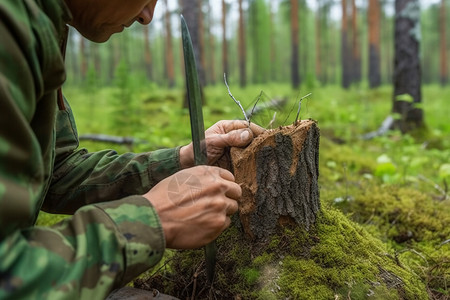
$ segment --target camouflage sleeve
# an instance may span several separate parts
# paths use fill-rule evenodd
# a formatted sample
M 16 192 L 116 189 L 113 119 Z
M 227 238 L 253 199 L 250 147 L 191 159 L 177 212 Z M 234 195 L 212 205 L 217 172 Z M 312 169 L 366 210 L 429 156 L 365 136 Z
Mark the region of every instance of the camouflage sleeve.
M 42 12 L 34 1 L 1 0 L 0 5 L 0 224 L 0 299 L 103 299 L 114 288 L 123 284 L 141 272 L 153 266 L 160 260 L 164 250 L 165 242 L 158 216 L 149 201 L 140 196 L 131 196 L 118 200 L 85 206 L 61 223 L 51 227 L 34 227 L 33 223 L 41 205 L 41 200 L 47 189 L 47 180 L 51 173 L 52 147 L 55 107 L 55 88 L 61 84 L 64 74 L 58 44 L 54 39 L 55 30 L 47 16 Z M 127 155 L 121 158 L 111 153 L 88 154 L 83 151 L 69 150 L 63 147 L 59 151 L 51 189 L 52 193 L 63 190 L 67 175 L 71 176 L 71 170 L 83 165 L 96 170 L 85 170 L 83 175 L 75 175 L 82 183 L 93 174 L 100 174 L 119 161 L 125 170 L 121 176 L 127 180 L 127 172 L 144 173 L 140 161 L 145 159 L 137 155 Z M 177 149 L 164 152 L 169 161 L 175 161 Z M 59 0 L 45 0 L 49 7 L 58 7 Z M 155 165 L 157 160 L 146 154 L 147 165 Z M 55 81 L 43 76 L 57 77 Z M 64 202 L 67 193 L 60 196 Z M 96 163 L 83 164 L 92 160 Z M 155 178 L 150 176 L 149 181 Z
M 70 107 L 66 100 L 65 105 L 67 109 L 58 111 L 56 127 L 57 144 L 56 148 L 56 163 L 51 185 L 42 208 L 48 212 L 70 214 L 83 205 L 113 200 L 132 195 L 141 195 L 147 192 L 158 182 L 180 170 L 179 157 L 179 147 L 170 149 L 162 149 L 151 152 L 137 154 L 129 153 L 118 155 L 114 150 L 108 150 L 90 153 L 85 149 L 77 150 L 78 142 L 76 127 Z
M 139 196 L 132 196 L 118 201 L 86 206 L 80 209 L 70 218 L 52 227 L 36 227 L 14 232 L 0 241 L 0 299 L 104 299 L 112 290 L 125 284 L 142 272 L 155 265 L 161 258 L 164 251 L 165 243 L 158 217 L 146 199 Z

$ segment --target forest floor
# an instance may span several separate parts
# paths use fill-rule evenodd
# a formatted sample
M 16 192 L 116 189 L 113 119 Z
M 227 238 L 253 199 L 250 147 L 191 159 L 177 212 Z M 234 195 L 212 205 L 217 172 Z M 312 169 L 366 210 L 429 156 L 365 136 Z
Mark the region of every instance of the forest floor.
M 320 195 L 322 211 L 316 228 L 309 233 L 288 228 L 258 249 L 239 238 L 237 228 L 231 228 L 219 238 L 218 277 L 213 289 L 206 289 L 205 281 L 201 282 L 203 251 L 168 252 L 160 267 L 141 276 L 135 284 L 145 287 L 150 277 L 154 286 L 178 289 L 178 296 L 220 299 L 231 296 L 237 299 L 257 298 L 264 299 L 315 299 L 450 299 L 450 194 L 448 190 L 450 179 L 450 129 L 448 100 L 450 96 L 450 88 L 443 89 L 438 86 L 423 86 L 423 106 L 427 131 L 418 136 L 403 135 L 395 130 L 369 140 L 361 139 L 365 133 L 376 130 L 390 113 L 392 101 L 392 89 L 386 86 L 372 91 L 356 87 L 346 91 L 336 87 L 306 87 L 294 92 L 287 85 L 271 84 L 263 86 L 250 86 L 244 89 L 230 87 L 233 95 L 251 110 L 255 99 L 262 95 L 257 107 L 269 106 L 270 99 L 288 99 L 284 107 L 274 106 L 253 117 L 253 121 L 265 127 L 275 119 L 270 126 L 289 125 L 295 120 L 299 99 L 309 93 L 313 94 L 301 102 L 300 119 L 315 119 L 321 131 L 319 170 Z M 120 152 L 139 151 L 185 144 L 190 141 L 189 118 L 186 109 L 182 108 L 183 91 L 135 88 L 118 90 L 105 88 L 94 92 L 67 87 L 65 94 L 72 105 L 78 125 L 79 134 L 96 133 L 133 137 L 139 141 L 131 147 L 83 141 L 81 146 L 94 150 L 113 147 Z M 240 110 L 229 97 L 224 86 L 205 88 L 206 102 L 204 109 L 205 128 L 219 120 L 242 118 Z M 58 218 L 42 213 L 39 219 L 40 224 L 51 224 Z M 120 100 L 131 96 L 135 101 Z M 123 115 L 123 110 L 132 111 Z

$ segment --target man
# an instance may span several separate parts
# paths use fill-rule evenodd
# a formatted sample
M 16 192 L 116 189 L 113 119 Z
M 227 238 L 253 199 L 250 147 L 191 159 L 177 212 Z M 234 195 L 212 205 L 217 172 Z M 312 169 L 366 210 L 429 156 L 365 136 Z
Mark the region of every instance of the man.
M 151 21 L 157 0 L 1 0 L 0 5 L 0 286 L 0 299 L 103 299 L 114 289 L 122 286 L 144 271 L 158 263 L 166 247 L 180 249 L 201 247 L 216 238 L 230 223 L 229 217 L 237 211 L 241 190 L 228 170 L 212 166 L 193 167 L 193 145 L 146 153 L 117 155 L 113 150 L 91 153 L 79 148 L 75 124 L 69 105 L 62 96 L 60 88 L 65 79 L 62 50 L 67 38 L 66 24 L 72 25 L 85 37 L 96 42 L 106 42 L 112 34 L 121 31 L 136 21 L 146 25 Z M 239 121 L 221 121 L 206 131 L 208 162 L 212 165 L 224 159 L 227 146 L 246 146 L 262 129 L 253 125 L 249 128 L 246 123 Z M 202 185 L 201 191 L 192 198 L 186 186 L 181 185 L 179 195 L 186 195 L 173 201 L 168 193 L 170 184 L 195 177 Z M 40 209 L 53 213 L 72 214 L 70 218 L 52 227 L 33 227 Z

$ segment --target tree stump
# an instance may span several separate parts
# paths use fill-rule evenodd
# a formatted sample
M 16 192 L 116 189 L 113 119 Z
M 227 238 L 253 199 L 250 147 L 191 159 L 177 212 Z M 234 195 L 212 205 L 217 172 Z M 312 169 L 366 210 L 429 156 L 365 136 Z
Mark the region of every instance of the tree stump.
M 236 182 L 241 185 L 243 194 L 240 201 L 239 222 L 246 236 L 253 240 L 264 240 L 274 234 L 277 226 L 284 226 L 288 224 L 295 224 L 307 230 L 315 223 L 317 213 L 320 207 L 318 182 L 319 138 L 319 128 L 314 120 L 304 120 L 292 125 L 266 131 L 255 139 L 247 148 L 231 148 L 231 156 Z

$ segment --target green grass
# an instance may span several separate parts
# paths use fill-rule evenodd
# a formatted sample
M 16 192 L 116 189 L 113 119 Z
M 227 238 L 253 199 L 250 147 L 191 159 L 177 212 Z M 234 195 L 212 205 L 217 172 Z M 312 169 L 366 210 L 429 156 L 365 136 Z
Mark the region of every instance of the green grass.
M 293 122 L 296 114 L 297 100 L 309 93 L 313 95 L 302 101 L 301 119 L 311 118 L 317 120 L 321 131 L 319 178 L 322 205 L 327 208 L 338 209 L 381 241 L 399 263 L 410 266 L 412 272 L 420 276 L 431 297 L 449 297 L 450 242 L 445 243 L 450 237 L 450 202 L 447 185 L 450 181 L 450 129 L 448 101 L 450 97 L 450 87 L 423 86 L 423 106 L 428 132 L 419 138 L 394 132 L 369 140 L 360 139 L 363 134 L 377 129 L 391 110 L 392 88 L 387 86 L 372 90 L 355 88 L 346 91 L 336 86 L 307 88 L 296 91 L 291 90 L 288 85 L 270 84 L 263 86 L 252 86 L 242 89 L 230 83 L 231 93 L 246 107 L 250 107 L 263 89 L 264 95 L 259 105 L 263 107 L 269 98 L 287 98 L 288 102 L 284 108 L 278 108 L 274 126 L 285 125 Z M 79 134 L 97 133 L 135 137 L 142 142 L 129 147 L 82 141 L 81 146 L 93 150 L 113 148 L 119 152 L 134 151 L 146 151 L 163 147 L 170 147 L 191 142 L 188 111 L 182 107 L 184 91 L 137 86 L 124 93 L 117 89 L 107 88 L 88 93 L 82 89 L 68 87 L 63 90 L 72 106 L 78 125 Z M 204 108 L 205 129 L 221 119 L 243 118 L 240 110 L 229 96 L 225 85 L 204 88 L 207 104 Z M 250 283 L 255 283 L 262 270 L 249 267 L 240 271 L 243 278 Z M 253 122 L 268 125 L 273 116 L 273 109 L 253 118 Z M 54 222 L 53 217 L 41 213 L 40 224 L 50 224 Z M 123 94 L 130 95 L 132 100 L 120 101 Z M 379 291 L 381 296 L 385 291 L 381 285 Z M 302 267 L 290 263 L 291 268 Z M 360 289 L 365 292 L 366 287 L 361 284 Z

